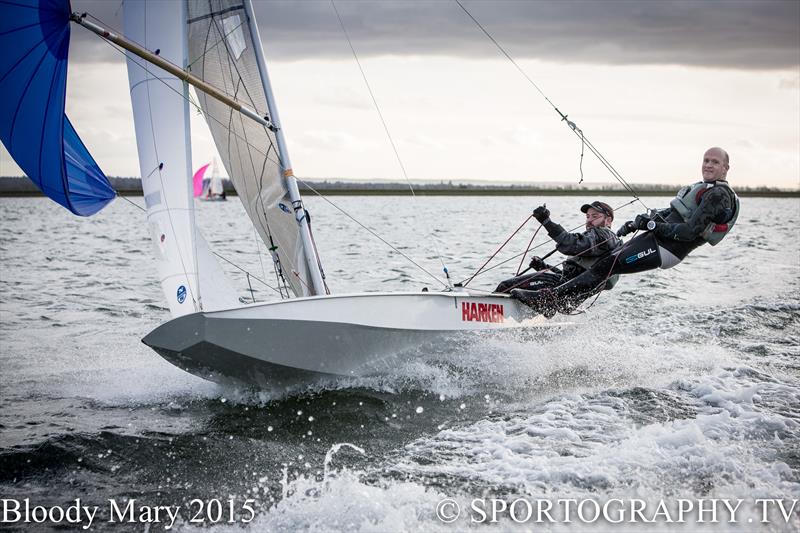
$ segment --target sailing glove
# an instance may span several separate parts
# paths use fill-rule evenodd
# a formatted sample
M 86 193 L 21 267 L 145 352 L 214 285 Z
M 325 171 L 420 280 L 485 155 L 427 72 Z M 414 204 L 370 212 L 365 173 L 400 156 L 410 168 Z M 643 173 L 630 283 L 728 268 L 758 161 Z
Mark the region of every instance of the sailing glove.
M 530 268 L 537 271 L 548 269 L 549 267 L 544 261 L 541 257 L 533 256 L 529 264 Z
M 543 224 L 549 219 L 550 213 L 546 206 L 542 205 L 533 210 L 533 217 L 542 224 Z
M 638 230 L 647 230 L 653 228 L 648 228 L 648 223 L 651 223 L 651 218 L 647 215 L 639 214 L 635 219 L 634 224 Z
M 627 235 L 633 232 L 637 229 L 633 221 L 627 221 L 620 227 L 616 234 L 619 238 Z

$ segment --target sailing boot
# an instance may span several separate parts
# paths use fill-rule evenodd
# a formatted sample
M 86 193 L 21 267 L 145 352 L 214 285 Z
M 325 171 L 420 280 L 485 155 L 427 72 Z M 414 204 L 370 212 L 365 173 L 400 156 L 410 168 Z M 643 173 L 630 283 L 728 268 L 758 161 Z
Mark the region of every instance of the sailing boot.
M 547 318 L 552 318 L 558 311 L 558 304 L 556 290 L 549 288 L 537 290 L 512 289 L 510 293 L 512 298 L 516 299 L 532 308 L 533 310 Z

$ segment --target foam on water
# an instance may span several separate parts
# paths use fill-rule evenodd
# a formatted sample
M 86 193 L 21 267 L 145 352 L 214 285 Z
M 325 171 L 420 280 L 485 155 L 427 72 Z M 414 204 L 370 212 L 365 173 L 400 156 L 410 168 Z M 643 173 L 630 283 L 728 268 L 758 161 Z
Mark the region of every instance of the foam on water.
M 731 497 L 744 494 L 791 498 L 800 496 L 800 482 L 786 461 L 792 459 L 789 449 L 800 435 L 800 422 L 794 417 L 763 410 L 758 404 L 761 397 L 780 397 L 790 404 L 800 405 L 796 383 L 752 381 L 748 368 L 721 372 L 703 379 L 688 379 L 675 382 L 659 400 L 657 416 L 667 416 L 669 420 L 635 424 L 634 411 L 641 408 L 630 395 L 576 395 L 555 399 L 532 409 L 533 414 L 510 413 L 460 428 L 442 431 L 433 438 L 423 438 L 407 446 L 405 457 L 394 467 L 403 474 L 421 477 L 439 476 L 462 480 L 461 489 L 471 493 L 485 488 L 523 494 L 559 494 L 666 497 L 680 495 Z
M 442 524 L 434 514 L 437 502 L 451 496 L 466 510 L 473 497 L 531 498 L 591 498 L 601 503 L 612 498 L 639 498 L 649 503 L 652 510 L 661 499 L 750 497 L 743 507 L 739 524 L 706 524 L 704 530 L 752 530 L 746 519 L 760 520 L 760 514 L 751 504 L 755 498 L 800 498 L 800 483 L 793 468 L 784 461 L 787 448 L 800 437 L 800 422 L 794 417 L 775 414 L 760 407 L 761 399 L 780 397 L 789 405 L 800 405 L 797 384 L 763 380 L 749 368 L 721 370 L 704 378 L 679 380 L 658 395 L 654 420 L 635 422 L 642 400 L 636 392 L 605 395 L 569 394 L 520 412 L 509 411 L 459 428 L 449 429 L 415 440 L 390 457 L 326 475 L 302 474 L 285 483 L 284 497 L 251 524 L 255 528 L 273 530 L 286 529 L 372 531 L 450 530 L 454 527 L 475 527 L 465 516 L 455 525 Z M 788 523 L 774 522 L 767 530 L 792 531 L 798 522 L 794 519 Z M 695 526 L 663 523 L 661 529 L 691 531 Z M 501 518 L 502 527 L 525 530 L 530 527 Z M 564 530 L 576 525 L 550 525 L 549 529 Z M 603 522 L 582 527 L 603 530 Z
M 800 498 L 800 363 L 800 306 L 796 200 L 746 200 L 752 221 L 786 220 L 768 234 L 756 223 L 740 224 L 720 247 L 701 247 L 679 268 L 626 277 L 583 315 L 562 318 L 574 325 L 555 330 L 483 335 L 422 347 L 380 376 L 328 379 L 299 388 L 261 391 L 206 382 L 175 368 L 141 344 L 140 338 L 166 318 L 139 212 L 117 202 L 89 222 L 64 215 L 37 198 L 0 201 L 7 222 L 0 230 L 3 245 L 0 402 L 4 494 L 38 494 L 56 501 L 80 491 L 99 500 L 125 493 L 171 506 L 191 497 L 255 496 L 260 503 L 253 530 L 451 531 L 472 526 L 465 518 L 450 526 L 436 520 L 435 505 L 442 497 L 454 497 L 464 508 L 473 497 L 547 497 L 642 498 L 650 502 L 667 496 Z M 445 220 L 462 220 L 464 210 L 511 209 L 509 219 L 490 229 L 477 219 L 443 229 L 442 242 L 466 247 L 447 262 L 453 276 L 470 274 L 530 210 L 527 199 L 421 199 L 414 205 L 395 199 L 370 199 L 378 212 L 396 211 L 383 229 L 392 242 L 413 243 L 416 238 L 409 223 L 422 203 Z M 423 285 L 396 254 L 362 255 L 350 237 L 357 229 L 347 220 L 314 228 L 334 291 L 419 289 Z M 236 252 L 253 250 L 251 228 L 236 221 L 242 206 L 233 202 L 208 208 L 218 219 L 204 228 L 220 252 L 253 272 L 261 271 L 257 254 Z M 576 198 L 552 199 L 553 212 L 563 212 L 565 227 L 577 226 Z M 332 209 L 309 198 L 317 220 L 337 220 Z M 497 271 L 475 281 L 475 288 L 490 288 L 508 272 Z M 223 263 L 241 293 L 248 294 L 246 279 Z M 344 197 L 336 201 L 355 212 L 364 199 Z M 364 454 L 337 445 L 345 441 L 364 449 Z M 438 270 L 435 257 L 422 261 Z

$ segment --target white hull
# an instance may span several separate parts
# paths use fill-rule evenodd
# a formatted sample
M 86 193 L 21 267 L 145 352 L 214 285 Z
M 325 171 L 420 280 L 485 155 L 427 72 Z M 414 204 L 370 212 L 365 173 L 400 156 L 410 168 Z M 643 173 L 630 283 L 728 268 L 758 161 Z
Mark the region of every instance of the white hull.
M 213 381 L 233 379 L 260 386 L 283 386 L 309 381 L 322 376 L 363 376 L 387 373 L 407 354 L 413 357 L 414 349 L 426 343 L 444 340 L 463 333 L 533 327 L 550 327 L 543 317 L 533 314 L 529 308 L 503 295 L 478 296 L 464 292 L 412 293 L 339 295 L 295 299 L 206 313 L 196 313 L 174 319 L 160 326 L 142 340 L 170 362 L 191 373 Z

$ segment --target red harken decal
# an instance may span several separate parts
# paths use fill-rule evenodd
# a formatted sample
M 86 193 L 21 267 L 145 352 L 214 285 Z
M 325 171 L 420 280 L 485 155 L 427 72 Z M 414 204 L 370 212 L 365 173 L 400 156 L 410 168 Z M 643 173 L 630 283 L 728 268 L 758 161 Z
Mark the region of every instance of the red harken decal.
M 497 304 L 472 303 L 462 302 L 462 321 L 498 322 L 504 322 L 504 309 L 503 305 Z

